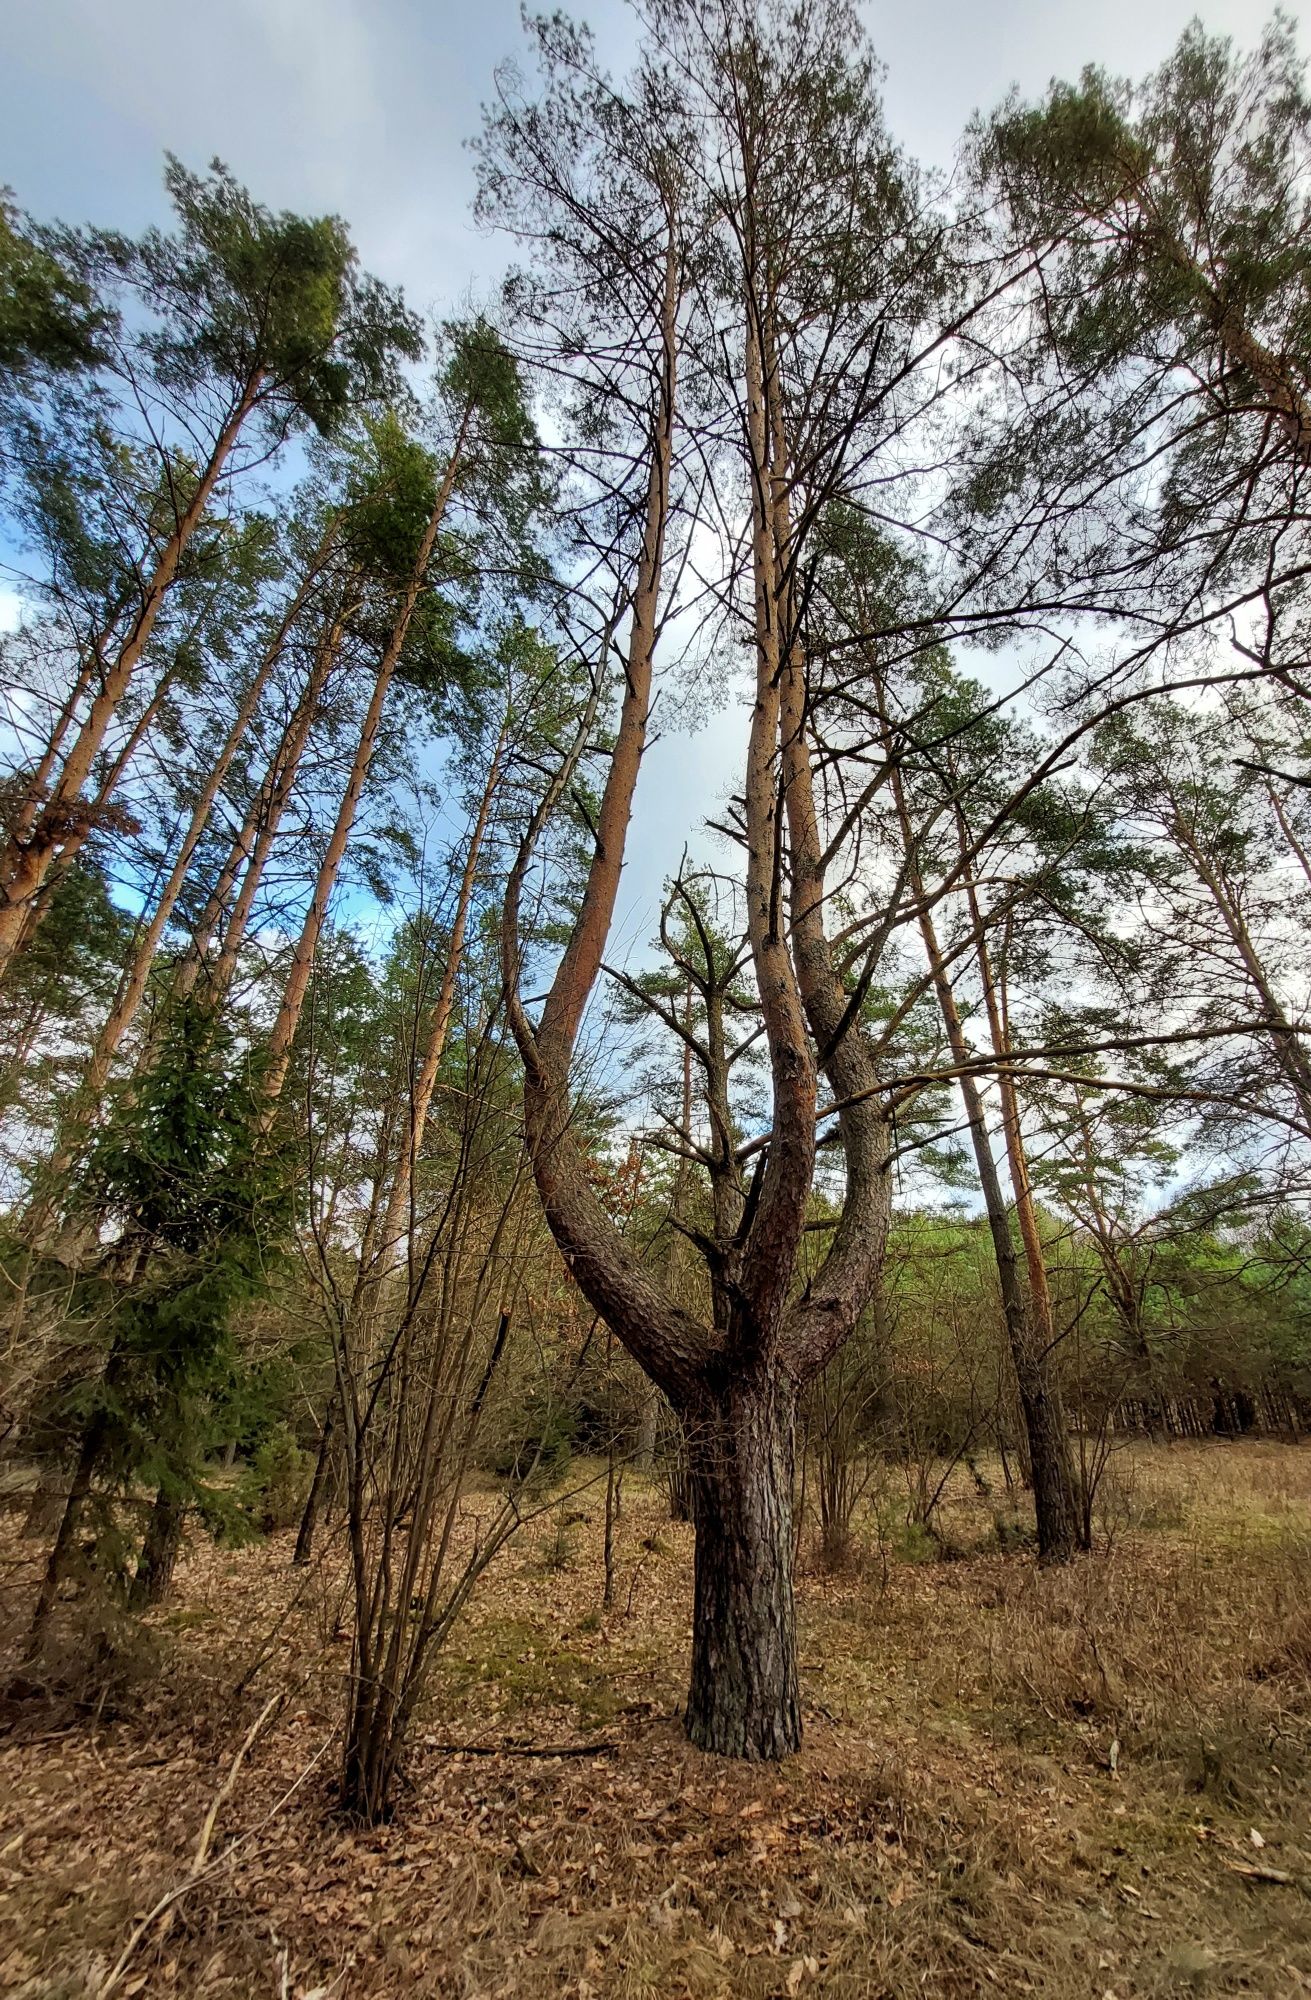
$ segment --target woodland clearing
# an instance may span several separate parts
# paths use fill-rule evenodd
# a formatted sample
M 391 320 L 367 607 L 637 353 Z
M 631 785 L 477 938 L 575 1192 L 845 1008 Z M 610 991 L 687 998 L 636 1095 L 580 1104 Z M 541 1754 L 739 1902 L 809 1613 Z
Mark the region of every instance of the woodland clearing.
M 857 1560 L 837 1577 L 802 1559 L 799 1595 L 806 1716 L 804 1749 L 781 1767 L 740 1765 L 693 1750 L 678 1728 L 691 1600 L 691 1529 L 668 1521 L 663 1492 L 629 1474 L 617 1534 L 616 1607 L 603 1617 L 600 1507 L 575 1463 L 566 1499 L 502 1551 L 443 1655 L 393 1822 L 370 1830 L 343 1823 L 332 1799 L 347 1639 L 340 1545 L 329 1535 L 309 1576 L 290 1567 L 288 1535 L 236 1550 L 189 1542 L 172 1601 L 148 1622 L 155 1656 L 118 1712 L 76 1716 L 29 1703 L 12 1711 L 0 1756 L 0 1984 L 25 2000 L 89 2000 L 94 1994 L 451 1995 L 940 1995 L 1144 1996 L 1311 1992 L 1311 1610 L 1311 1454 L 1294 1445 L 1248 1442 L 1123 1448 L 1102 1483 L 1099 1552 L 1055 1571 L 997 1550 L 996 1498 L 958 1468 L 943 1513 L 947 1560 L 900 1533 L 896 1466 L 862 1512 Z M 18 1629 L 37 1565 L 7 1524 L 9 1630 Z M 142 1921 L 187 1880 L 208 1817 L 249 1729 L 264 1718 L 215 1814 L 201 1872 L 127 1947 Z
M 1023 77 L 960 129 L 953 159 L 917 161 L 888 122 L 883 63 L 858 0 L 636 0 L 612 40 L 564 13 L 523 14 L 521 57 L 467 69 L 429 16 L 456 132 L 466 132 L 468 213 L 490 243 L 479 280 L 446 289 L 398 208 L 361 191 L 358 244 L 296 127 L 300 212 L 269 207 L 220 158 L 194 168 L 190 87 L 162 129 L 163 200 L 87 187 L 84 217 L 54 222 L 0 186 L 0 1986 L 26 2000 L 1029 1995 L 1108 2000 L 1311 1991 L 1311 69 L 1281 11 L 1244 46 L 1194 20 L 1137 82 L 1071 54 L 1070 82 Z M 465 197 L 387 147 L 388 170 L 453 242 Z M 360 261 L 414 240 L 413 299 Z M 416 118 L 409 14 L 402 92 L 375 114 L 398 133 Z

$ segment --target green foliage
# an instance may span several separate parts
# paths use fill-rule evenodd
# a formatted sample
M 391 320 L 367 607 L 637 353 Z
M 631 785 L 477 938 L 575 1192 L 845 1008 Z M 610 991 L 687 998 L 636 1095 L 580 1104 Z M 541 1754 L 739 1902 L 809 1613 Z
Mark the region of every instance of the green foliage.
M 981 163 L 999 182 L 1028 241 L 1061 237 L 1081 248 L 1089 290 L 1063 326 L 1075 350 L 1104 357 L 1121 343 L 1137 343 L 1166 320 L 1194 320 L 1208 335 L 1215 329 L 1217 274 L 1223 273 L 1223 306 L 1262 326 L 1273 311 L 1283 320 L 1279 351 L 1305 354 L 1311 304 L 1305 185 L 1298 168 L 1311 123 L 1311 108 L 1293 26 L 1277 14 L 1250 55 L 1193 22 L 1162 69 L 1140 89 L 1088 67 L 1076 86 L 1056 82 L 1041 107 L 1012 103 L 979 134 Z
M 0 1100 L 7 1106 L 22 1106 L 23 1114 L 41 1126 L 48 1116 L 50 1095 L 67 1088 L 71 1067 L 68 1040 L 79 1049 L 91 1020 L 110 1003 L 131 932 L 129 919 L 112 899 L 102 871 L 84 861 L 60 873 L 47 897 L 43 921 L 0 993 L 0 1033 L 12 1058 L 0 1068 Z
M 305 1502 L 313 1469 L 313 1460 L 298 1444 L 287 1426 L 281 1423 L 261 1441 L 239 1484 L 239 1500 L 263 1533 L 269 1533 L 290 1528 L 298 1521 Z
M 1188 606 L 1223 583 L 1240 590 L 1259 574 L 1273 622 L 1288 619 L 1287 656 L 1302 658 L 1303 561 L 1276 521 L 1305 513 L 1296 489 L 1305 465 L 1311 331 L 1311 201 L 1305 168 L 1311 112 L 1303 63 L 1289 18 L 1277 13 L 1254 50 L 1244 51 L 1193 22 L 1159 72 L 1135 85 L 1087 68 L 1076 85 L 1057 83 L 1038 106 L 1012 99 L 973 134 L 976 169 L 1007 215 L 1003 253 L 1037 261 L 1038 271 L 1010 325 L 1027 331 L 1008 346 L 1020 395 L 975 429 L 979 449 L 961 483 L 957 520 L 967 541 L 1026 519 L 1039 534 L 1027 586 L 1143 612 L 1169 631 Z
M 160 381 L 174 393 L 189 394 L 216 384 L 260 395 L 281 427 L 307 421 L 322 433 L 337 429 L 353 407 L 374 403 L 396 392 L 398 359 L 416 359 L 421 351 L 418 322 L 388 289 L 360 275 L 346 228 L 340 219 L 274 214 L 255 201 L 218 160 L 206 175 L 196 174 L 169 155 L 164 181 L 177 219 L 174 233 L 151 230 L 138 241 L 108 234 L 83 239 L 92 262 L 102 262 L 140 290 L 158 320 L 145 342 Z
M 99 335 L 112 324 L 112 314 L 91 288 L 23 219 L 5 190 L 0 190 L 0 383 L 6 375 L 20 376 L 28 370 L 81 371 L 100 358 Z
M 62 1388 L 61 1408 L 46 1417 L 51 1430 L 93 1443 L 97 1478 L 111 1490 L 162 1485 L 179 1500 L 206 1496 L 200 1463 L 214 1442 L 214 1397 L 224 1389 L 233 1366 L 232 1331 L 235 1312 L 265 1292 L 285 1246 L 292 1215 L 288 1163 L 262 1135 L 253 1078 L 229 1031 L 194 1000 L 178 1006 L 164 1026 L 156 1059 L 97 1135 L 78 1185 L 75 1209 L 100 1236 L 99 1251 L 78 1271 L 71 1315 L 82 1322 L 99 1363 Z
M 419 546 L 433 510 L 439 483 L 439 470 L 433 455 L 414 437 L 395 406 L 365 418 L 358 436 L 349 442 L 345 496 L 347 510 L 346 543 L 358 563 L 369 574 L 397 585 L 407 584 L 414 569 Z

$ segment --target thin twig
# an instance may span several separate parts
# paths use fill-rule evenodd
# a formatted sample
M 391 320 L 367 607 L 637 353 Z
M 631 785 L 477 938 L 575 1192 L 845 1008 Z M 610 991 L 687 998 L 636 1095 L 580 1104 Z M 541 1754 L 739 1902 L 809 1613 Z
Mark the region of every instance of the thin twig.
M 426 1746 L 442 1754 L 458 1755 L 542 1758 L 564 1758 L 606 1754 L 617 1754 L 621 1746 L 615 1740 L 596 1743 L 537 1746 L 511 1743 L 496 1745 L 477 1745 L 450 1743 L 439 1743 Z
M 335 1728 L 306 1768 L 263 1821 L 233 1842 L 217 1860 L 206 1867 L 206 1857 L 219 1810 L 233 1790 L 241 1764 L 269 1716 L 285 1697 L 277 1693 L 267 1702 L 236 1752 L 227 1775 L 215 1796 L 204 1821 L 189 1871 L 184 1880 L 164 1894 L 135 1928 L 118 1959 L 98 1989 L 97 2000 L 107 2000 L 120 1984 L 124 1972 L 141 1941 L 154 1923 L 184 1895 L 231 1856 L 235 1849 L 267 1823 L 295 1792 L 336 1735 Z

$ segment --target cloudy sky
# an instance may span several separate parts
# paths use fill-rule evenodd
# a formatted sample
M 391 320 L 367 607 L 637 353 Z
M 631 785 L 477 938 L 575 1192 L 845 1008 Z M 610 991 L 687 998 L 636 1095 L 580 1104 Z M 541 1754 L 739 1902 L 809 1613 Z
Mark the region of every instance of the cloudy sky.
M 472 178 L 465 146 L 498 65 L 522 46 L 517 0 L 13 0 L 6 12 L 0 80 L 0 177 L 32 214 L 136 229 L 163 216 L 158 173 L 165 148 L 197 167 L 218 154 L 267 205 L 341 214 L 351 223 L 364 263 L 426 309 L 456 304 L 497 272 L 506 252 L 468 221 Z M 1271 10 L 1260 0 L 1119 0 L 1088 8 L 1065 0 L 939 0 L 937 5 L 875 2 L 863 10 L 886 69 L 890 128 L 910 152 L 945 169 L 971 111 L 992 105 L 1015 82 L 1028 94 L 1091 61 L 1136 76 L 1159 62 L 1198 10 L 1208 27 L 1251 42 Z M 676 865 L 683 838 L 724 793 L 729 730 L 722 722 L 692 738 L 658 744 L 648 769 L 621 920 L 630 943 L 650 933 L 662 875 Z M 625 0 L 595 0 L 574 9 L 591 21 L 610 64 L 621 68 L 634 31 Z M 1311 0 L 1288 10 L 1304 21 Z

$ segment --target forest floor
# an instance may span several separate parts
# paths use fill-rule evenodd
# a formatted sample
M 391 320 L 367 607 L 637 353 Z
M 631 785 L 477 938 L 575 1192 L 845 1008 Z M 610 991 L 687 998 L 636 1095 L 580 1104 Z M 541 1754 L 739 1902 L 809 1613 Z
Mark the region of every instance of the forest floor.
M 1057 1573 L 997 1546 L 999 1496 L 954 1473 L 944 1515 L 952 1561 L 905 1532 L 897 1473 L 862 1515 L 859 1558 L 840 1576 L 803 1564 L 799 1590 L 808 1737 L 785 1767 L 736 1767 L 691 1750 L 676 1720 L 687 1651 L 692 1543 L 653 1484 L 626 1480 L 613 1610 L 602 1613 L 602 1493 L 594 1486 L 566 1503 L 587 1520 L 542 1519 L 498 1558 L 441 1661 L 393 1823 L 371 1832 L 343 1823 L 332 1804 L 347 1641 L 340 1558 L 328 1548 L 310 1576 L 289 1567 L 290 1536 L 234 1552 L 197 1540 L 156 1616 L 154 1662 L 116 1712 L 75 1718 L 25 1703 L 0 1743 L 0 1990 L 27 2000 L 87 2000 L 101 1994 L 269 1995 L 294 2000 L 382 2000 L 382 1995 L 753 1996 L 1144 1996 L 1311 1994 L 1311 1447 L 1222 1444 L 1128 1449 L 1112 1460 L 1102 1506 L 1104 1551 Z M 10 1519 L 2 1530 L 12 1620 L 32 1586 L 35 1553 Z M 230 1790 L 222 1791 L 239 1745 L 263 1716 Z M 202 1872 L 184 1886 L 216 1800 Z M 507 1755 L 505 1747 L 580 1750 L 570 1756 Z

